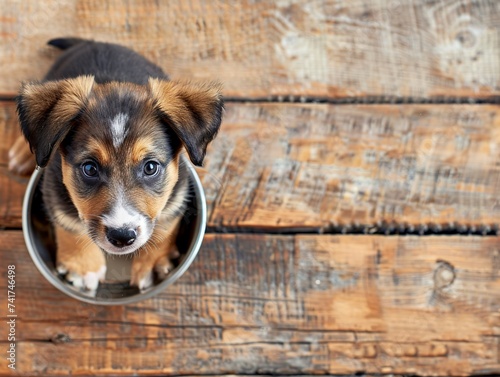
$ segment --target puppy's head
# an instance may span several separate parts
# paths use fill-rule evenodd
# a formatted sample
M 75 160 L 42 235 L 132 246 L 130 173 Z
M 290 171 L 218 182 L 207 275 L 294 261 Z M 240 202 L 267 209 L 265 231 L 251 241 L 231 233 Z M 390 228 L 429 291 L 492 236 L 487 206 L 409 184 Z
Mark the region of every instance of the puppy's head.
M 42 167 L 46 166 L 55 150 L 60 151 L 63 182 L 90 236 L 105 251 L 116 254 L 126 254 L 136 250 L 148 241 L 153 231 L 156 220 L 166 205 L 178 180 L 179 154 L 184 147 L 194 165 L 202 165 L 208 143 L 214 138 L 220 126 L 223 106 L 219 85 L 200 86 L 176 83 L 158 79 L 150 79 L 147 86 L 114 82 L 98 85 L 90 75 L 76 78 L 53 82 L 25 84 L 17 100 L 18 112 L 22 130 L 35 154 L 37 164 Z

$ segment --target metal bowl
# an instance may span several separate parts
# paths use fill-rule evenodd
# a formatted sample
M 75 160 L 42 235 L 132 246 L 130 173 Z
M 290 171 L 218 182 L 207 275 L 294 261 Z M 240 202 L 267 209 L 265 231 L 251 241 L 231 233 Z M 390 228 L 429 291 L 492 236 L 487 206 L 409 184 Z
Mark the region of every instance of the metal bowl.
M 159 293 L 178 279 L 188 268 L 195 258 L 200 248 L 204 236 L 206 224 L 206 204 L 204 191 L 196 171 L 188 160 L 183 155 L 183 163 L 186 164 L 191 182 L 191 192 L 188 208 L 182 220 L 181 229 L 177 238 L 177 245 L 181 256 L 173 262 L 175 267 L 164 280 L 156 281 L 153 286 L 142 292 L 138 289 L 129 285 L 130 267 L 132 260 L 131 256 L 111 256 L 106 253 L 107 263 L 106 281 L 100 284 L 94 296 L 80 290 L 74 287 L 56 272 L 55 260 L 56 250 L 54 233 L 43 207 L 43 200 L 40 190 L 40 181 L 44 173 L 43 169 L 37 168 L 31 177 L 24 197 L 22 223 L 24 238 L 31 257 L 34 263 L 43 276 L 55 287 L 67 295 L 83 302 L 101 305 L 120 305 L 127 304 L 150 298 Z

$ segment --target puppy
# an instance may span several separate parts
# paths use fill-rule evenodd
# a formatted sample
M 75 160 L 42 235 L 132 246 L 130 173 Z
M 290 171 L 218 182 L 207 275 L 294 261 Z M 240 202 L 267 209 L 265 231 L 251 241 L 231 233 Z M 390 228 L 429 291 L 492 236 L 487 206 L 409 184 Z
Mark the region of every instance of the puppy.
M 153 284 L 153 270 L 162 279 L 172 267 L 170 256 L 176 253 L 175 240 L 180 221 L 184 213 L 190 184 L 186 168 L 180 159 L 181 150 L 185 150 L 193 164 L 201 166 L 207 146 L 217 134 L 221 123 L 223 104 L 219 84 L 194 85 L 171 82 L 161 69 L 133 51 L 118 45 L 71 38 L 49 40 L 49 45 L 65 50 L 47 74 L 44 81 L 24 84 L 17 99 L 17 109 L 22 132 L 35 156 L 37 166 L 46 167 L 42 184 L 42 191 L 45 207 L 54 226 L 57 245 L 57 270 L 76 286 L 93 293 L 105 276 L 106 266 L 103 252 L 122 255 L 134 253 L 130 283 L 144 290 Z M 18 140 L 10 151 L 10 169 L 24 174 L 33 166 L 25 140 Z

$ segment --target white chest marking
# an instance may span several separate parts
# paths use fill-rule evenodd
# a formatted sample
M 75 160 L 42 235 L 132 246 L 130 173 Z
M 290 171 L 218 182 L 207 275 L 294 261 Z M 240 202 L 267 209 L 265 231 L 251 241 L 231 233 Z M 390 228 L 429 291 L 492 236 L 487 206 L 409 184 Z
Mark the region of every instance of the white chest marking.
M 128 114 L 120 113 L 115 116 L 115 118 L 111 122 L 111 129 L 113 140 L 113 144 L 115 148 L 118 148 L 123 142 L 126 136 L 128 131 L 125 127 L 129 118 Z

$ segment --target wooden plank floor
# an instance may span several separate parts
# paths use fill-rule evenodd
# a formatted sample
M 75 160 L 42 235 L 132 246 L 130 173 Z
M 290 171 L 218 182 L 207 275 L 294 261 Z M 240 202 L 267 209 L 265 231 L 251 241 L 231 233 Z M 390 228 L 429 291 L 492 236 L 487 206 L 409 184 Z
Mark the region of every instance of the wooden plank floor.
M 500 189 L 500 2 L 493 0 L 354 0 L 349 2 L 333 0 L 262 2 L 250 1 L 70 1 L 0 0 L 0 274 L 7 277 L 7 265 L 17 265 L 17 370 L 11 374 L 6 357 L 0 357 L 0 376 L 182 375 L 187 376 L 239 375 L 438 376 L 500 375 L 500 207 L 497 195 Z M 179 80 L 222 80 L 227 103 L 222 129 L 208 152 L 205 167 L 199 170 L 209 207 L 208 231 L 198 258 L 181 279 L 156 297 L 139 303 L 114 307 L 92 306 L 67 297 L 47 283 L 32 263 L 23 240 L 21 228 L 22 199 L 28 178 L 8 173 L 6 153 L 19 133 L 13 98 L 21 80 L 40 79 L 58 53 L 44 44 L 48 39 L 69 34 L 121 43 L 145 54 Z M 7 297 L 0 293 L 0 353 L 8 351 Z
M 208 235 L 195 263 L 180 281 L 158 296 L 139 304 L 107 308 L 83 304 L 67 298 L 44 281 L 31 263 L 19 231 L 5 231 L 0 233 L 2 275 L 6 275 L 6 265 L 22 266 L 17 275 L 17 304 L 19 316 L 18 371 L 22 374 L 64 375 L 85 373 L 125 375 L 134 373 L 211 374 L 261 374 L 320 373 L 343 374 L 358 372 L 434 375 L 456 375 L 479 374 L 498 370 L 500 315 L 499 242 L 496 237 L 424 237 L 277 235 Z M 7 364 L 4 358 L 0 363 L 3 371 Z
M 254 103 L 249 104 L 227 103 L 223 128 L 218 137 L 210 147 L 204 169 L 198 169 L 207 193 L 210 227 L 232 231 L 242 229 L 277 231 L 297 230 L 318 231 L 365 229 L 370 232 L 383 228 L 412 233 L 428 229 L 455 231 L 492 232 L 500 221 L 500 207 L 497 195 L 500 190 L 500 167 L 497 160 L 500 147 L 500 109 L 493 105 L 353 105 Z M 23 187 L 27 180 L 7 172 L 7 149 L 19 134 L 14 102 L 0 102 L 0 136 L 4 141 L 0 147 L 0 189 L 8 200 L 0 200 L 0 226 L 20 226 Z
M 122 43 L 138 50 L 157 62 L 175 77 L 224 81 L 226 95 L 239 97 L 306 96 L 337 98 L 372 96 L 397 98 L 402 97 L 421 98 L 458 96 L 482 98 L 500 95 L 498 69 L 500 62 L 499 24 L 500 4 L 497 0 L 442 0 L 434 1 L 412 0 L 354 0 L 347 2 L 340 0 L 315 0 L 302 3 L 291 0 L 257 2 L 250 0 L 237 1 L 225 0 L 216 2 L 197 0 L 163 2 L 159 1 L 95 0 L 78 1 L 64 0 L 46 2 L 3 0 L 1 24 L 2 48 L 0 52 L 0 93 L 16 91 L 21 80 L 40 79 L 53 61 L 55 51 L 45 46 L 47 39 L 72 33 L 79 36 Z M 47 28 L 47 20 L 53 21 Z

